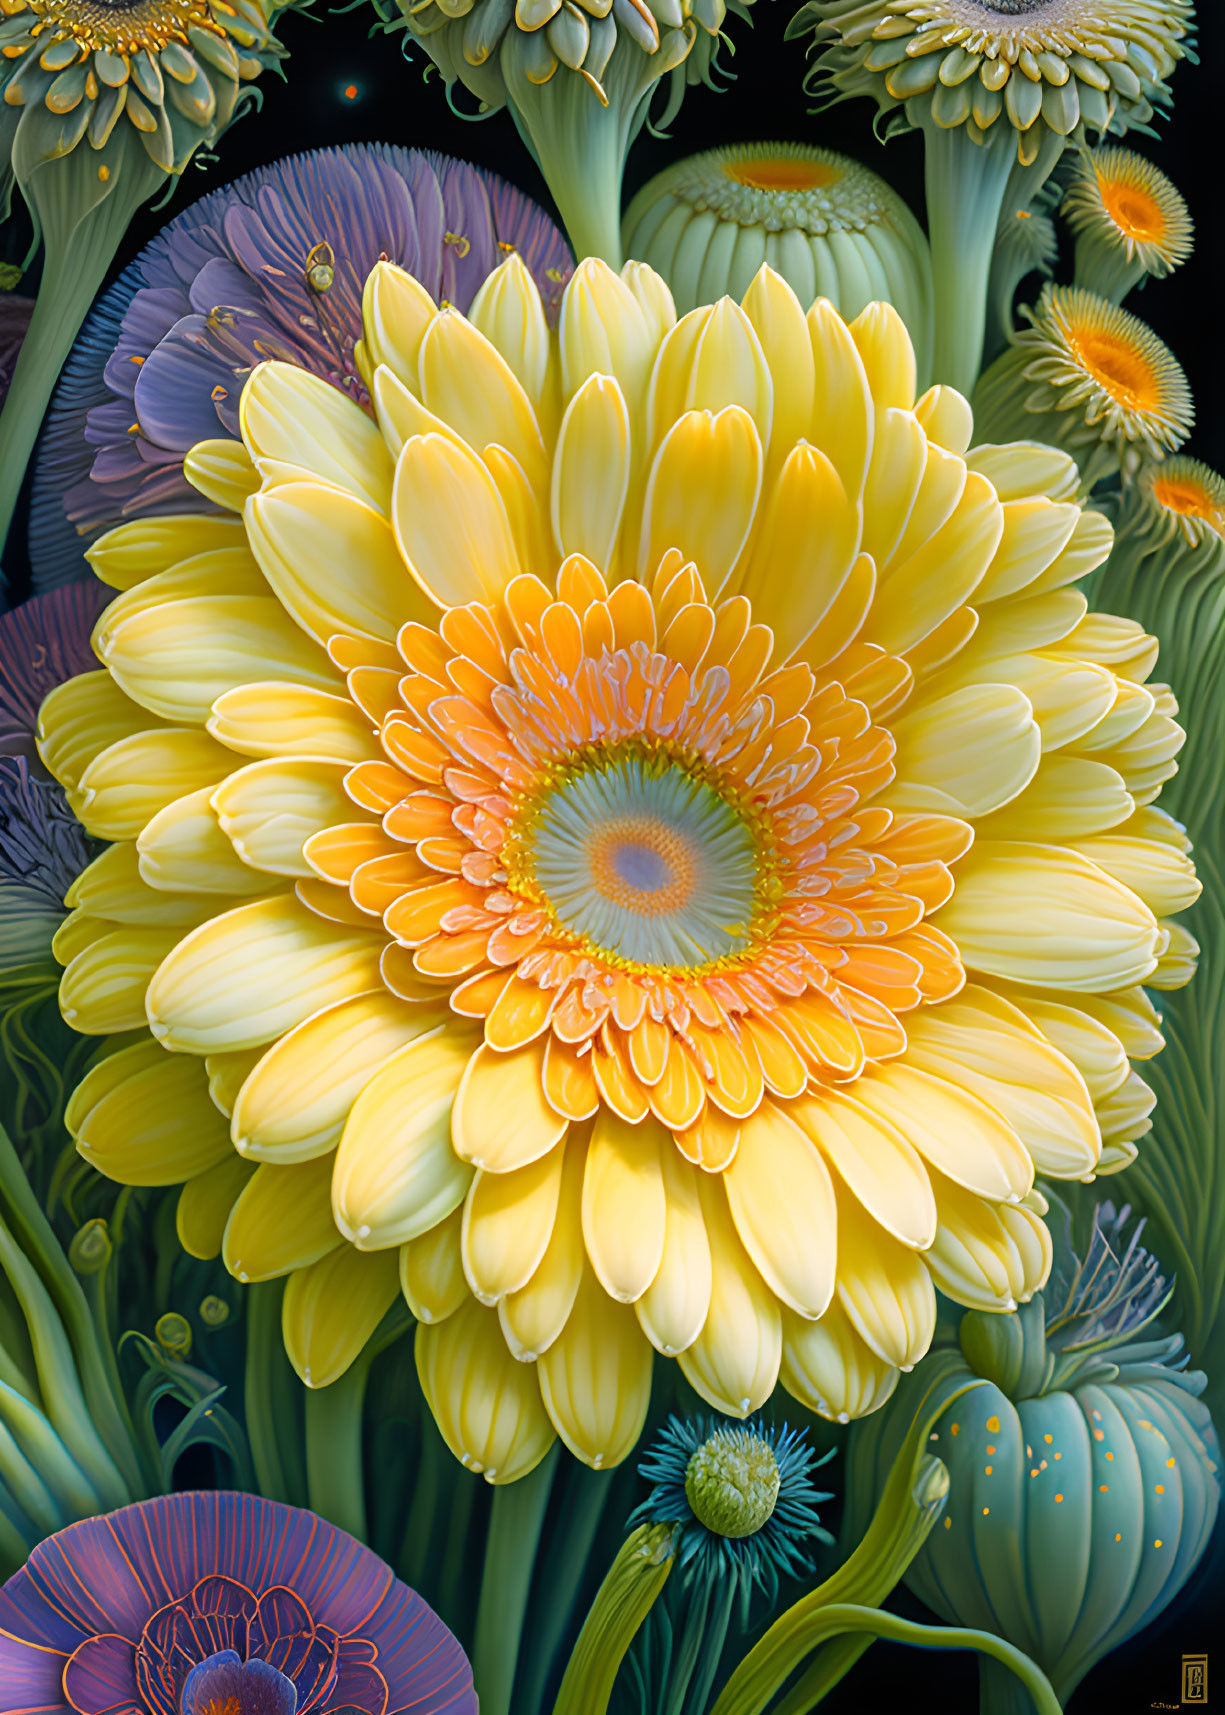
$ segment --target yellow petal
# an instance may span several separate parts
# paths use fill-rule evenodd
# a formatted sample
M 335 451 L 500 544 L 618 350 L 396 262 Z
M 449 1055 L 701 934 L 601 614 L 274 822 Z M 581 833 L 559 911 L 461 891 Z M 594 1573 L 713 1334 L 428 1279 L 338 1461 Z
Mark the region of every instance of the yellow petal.
M 712 1287 L 709 1311 L 698 1339 L 679 1354 L 679 1364 L 688 1382 L 713 1408 L 742 1419 L 761 1406 L 774 1389 L 781 1355 L 780 1306 L 744 1250 L 728 1209 L 722 1175 L 698 1175 L 698 1185 L 712 1258 Z
M 1136 895 L 1158 918 L 1184 911 L 1199 898 L 1203 888 L 1190 857 L 1163 841 L 1132 836 L 1121 829 L 1114 833 L 1076 840 L 1075 849 Z
M 1016 799 L 978 825 L 978 837 L 994 840 L 1025 839 L 1062 845 L 1118 825 L 1130 815 L 1135 805 L 1116 770 L 1094 760 L 1054 752 L 1045 754 L 1030 784 Z
M 928 687 L 934 697 L 960 683 L 1005 683 L 1016 687 L 1028 698 L 1041 733 L 1044 752 L 1068 746 L 1092 732 L 1109 712 L 1116 699 L 1118 681 L 1106 670 L 1088 663 L 1065 663 L 1032 652 L 978 658 L 970 650 Z
M 1057 1177 L 1080 1177 L 1093 1171 L 1101 1142 L 1088 1091 L 1077 1069 L 1010 1003 L 985 988 L 970 986 L 955 1000 L 910 1016 L 908 1063 L 968 1090 L 1003 1115 L 1041 1171 Z
M 185 559 L 218 548 L 245 548 L 245 533 L 238 519 L 193 515 L 133 519 L 102 534 L 85 551 L 86 560 L 101 581 L 119 590 L 127 589 Z
M 1000 600 L 1030 586 L 1057 558 L 1068 544 L 1081 516 L 1080 508 L 1076 504 L 1054 502 L 1043 496 L 1008 501 L 1003 507 L 1003 532 L 995 554 L 976 594 L 979 601 L 991 602 Z
M 234 1052 L 211 1054 L 205 1057 L 205 1065 L 209 1080 L 210 1097 L 221 1112 L 228 1118 L 232 1115 L 243 1084 L 263 1056 L 262 1047 Z
M 1075 1006 L 1056 1003 L 1049 998 L 1027 995 L 1025 991 L 1008 988 L 1008 995 L 1025 1015 L 1079 1071 L 1101 1116 L 1101 1103 L 1128 1080 L 1130 1066 L 1122 1044 L 1113 1031 Z
M 367 1256 L 344 1244 L 320 1260 L 290 1276 L 282 1303 L 282 1329 L 287 1355 L 305 1386 L 323 1388 L 340 1378 L 357 1358 L 398 1294 L 398 1262 L 394 1250 Z
M 612 377 L 596 374 L 588 379 L 570 401 L 562 421 L 553 462 L 551 496 L 551 514 L 555 542 L 561 554 L 582 553 L 599 568 L 610 567 L 626 501 L 630 475 L 630 422 L 627 404 L 618 384 Z
M 542 1045 L 536 1041 L 509 1053 L 500 1053 L 482 1045 L 468 1062 L 455 1102 L 452 1129 L 456 1153 L 475 1167 L 501 1173 L 531 1163 L 550 1151 L 566 1132 L 568 1121 L 547 1105 L 542 1086 Z
M 818 298 L 806 315 L 815 363 L 815 381 L 812 438 L 834 464 L 852 501 L 859 500 L 873 446 L 874 405 L 864 366 L 848 326 L 828 299 Z
M 764 509 L 744 574 L 732 580 L 732 592 L 746 595 L 752 604 L 754 621 L 771 627 L 775 633 L 776 659 L 784 662 L 816 630 L 846 582 L 855 560 L 859 535 L 859 519 L 829 458 L 805 441 L 789 452 Z
M 874 613 L 870 633 L 872 639 L 891 652 L 900 653 L 916 644 L 959 607 L 977 587 L 989 565 L 1003 530 L 1003 512 L 995 493 L 986 480 L 970 472 L 960 500 L 951 517 L 923 541 L 908 558 L 891 568 Z
M 399 1049 L 363 1088 L 346 1120 L 333 1177 L 333 1210 L 343 1233 L 365 1250 L 398 1245 L 428 1230 L 460 1204 L 472 1180 L 472 1169 L 455 1154 L 450 1138 L 453 1103 L 475 1039 L 469 1030 L 444 1025 Z
M 894 307 L 886 302 L 874 302 L 867 305 L 850 323 L 850 331 L 860 355 L 877 413 L 890 407 L 909 411 L 915 406 L 916 370 L 914 351 L 904 323 Z
M 171 801 L 146 824 L 136 841 L 141 876 L 153 887 L 203 895 L 243 896 L 271 891 L 275 885 L 271 878 L 244 864 L 221 829 L 211 802 L 214 787 L 208 785 Z
M 805 1320 L 786 1310 L 783 1314 L 783 1342 L 780 1381 L 791 1395 L 822 1417 L 843 1423 L 868 1415 L 883 1406 L 895 1390 L 899 1372 L 870 1349 L 856 1332 L 841 1305 L 835 1301 L 818 1323 Z
M 221 828 L 244 863 L 272 874 L 307 878 L 315 873 L 303 855 L 303 845 L 313 834 L 351 819 L 353 807 L 343 788 L 346 764 L 302 758 L 274 758 L 254 762 L 236 770 L 213 793 L 211 802 Z
M 985 684 L 965 687 L 940 698 L 918 702 L 891 725 L 897 743 L 895 784 L 888 790 L 886 801 L 894 810 L 935 811 L 956 816 L 983 817 L 1022 792 L 1036 773 L 1041 755 L 1041 736 L 1025 694 L 1006 684 Z
M 193 894 L 160 890 L 150 886 L 141 876 L 136 843 L 125 841 L 109 847 L 77 876 L 67 891 L 64 901 L 67 906 L 110 921 L 135 924 L 192 927 L 211 909 Z
M 332 1216 L 331 1199 L 332 1156 L 288 1166 L 259 1166 L 234 1206 L 224 1234 L 222 1253 L 227 1270 L 241 1282 L 268 1280 L 312 1264 L 343 1243 Z
M 1141 981 L 1156 967 L 1158 930 L 1153 912 L 1128 888 L 1070 849 L 1015 842 L 979 841 L 959 869 L 954 897 L 936 914 L 935 923 L 952 937 L 966 966 L 1011 980 L 1072 991 L 1107 991 Z
M 939 1078 L 903 1061 L 875 1067 L 854 1085 L 854 1100 L 889 1122 L 931 1163 L 956 1183 L 991 1200 L 1021 1199 L 1033 1188 L 1034 1162 L 1010 1125 L 996 1109 L 947 1078 Z
M 242 393 L 239 413 L 243 441 L 253 456 L 300 466 L 309 473 L 340 486 L 382 511 L 387 511 L 391 486 L 391 461 L 376 427 L 355 403 L 320 376 L 280 361 L 260 364 L 252 373 Z
M 422 338 L 437 312 L 436 305 L 425 287 L 407 271 L 385 260 L 380 260 L 366 279 L 363 292 L 362 311 L 364 355 L 372 372 L 378 365 L 386 365 L 404 384 L 416 390 L 418 383 L 417 356 Z
M 644 1294 L 659 1269 L 665 1243 L 666 1201 L 662 1162 L 673 1147 L 670 1132 L 650 1114 L 635 1126 L 603 1108 L 596 1117 L 587 1158 L 582 1201 L 582 1224 L 589 1259 L 604 1290 L 618 1302 L 632 1303 Z
M 635 1303 L 638 1320 L 651 1343 L 666 1356 L 676 1356 L 697 1339 L 709 1310 L 712 1282 L 711 1252 L 698 1193 L 697 1171 L 673 1148 L 666 1149 L 663 1158 L 663 1180 L 666 1199 L 666 1224 L 661 1264 L 645 1294 Z
M 104 658 L 118 685 L 146 707 L 170 721 L 205 723 L 216 699 L 238 684 L 279 679 L 336 692 L 341 682 L 321 649 L 304 634 L 272 596 L 220 595 L 179 599 L 145 609 L 116 624 L 104 643 Z
M 1074 499 L 1080 488 L 1080 474 L 1076 463 L 1068 453 L 1038 442 L 1020 441 L 1012 443 L 982 445 L 965 454 L 970 468 L 986 476 L 1004 502 L 1041 495 L 1060 501 Z
M 851 1197 L 840 1197 L 838 1215 L 838 1299 L 857 1333 L 884 1363 L 908 1371 L 927 1353 L 935 1329 L 936 1300 L 931 1278 L 922 1258 L 877 1225 Z
M 81 674 L 56 687 L 45 699 L 39 711 L 36 733 L 39 753 L 50 772 L 67 787 L 73 789 L 91 761 L 118 740 L 161 727 L 161 723 L 126 695 L 105 671 Z
M 862 507 L 863 519 L 863 547 L 882 565 L 890 565 L 897 551 L 928 468 L 928 440 L 914 413 L 893 408 L 878 412 L 870 464 L 865 481 Z
M 748 314 L 726 295 L 711 307 L 698 334 L 684 380 L 683 409 L 720 413 L 728 407 L 740 407 L 752 417 L 763 449 L 770 445 L 773 419 L 773 383 L 770 368 Z M 657 385 L 667 365 L 668 341 L 664 342 L 657 372 Z M 655 435 L 667 430 L 667 421 L 655 418 Z
M 368 720 L 349 699 L 314 688 L 282 681 L 267 681 L 234 687 L 215 700 L 206 728 L 218 741 L 237 752 L 254 757 L 299 756 L 326 758 L 351 764 L 378 757 L 379 751 Z
M 630 1306 L 615 1303 L 606 1295 L 590 1269 L 585 1269 L 572 1312 L 559 1336 L 538 1359 L 537 1367 L 542 1402 L 557 1432 L 576 1457 L 597 1470 L 619 1465 L 632 1451 L 642 1429 L 649 1404 L 653 1355 Z
M 957 455 L 965 455 L 973 434 L 973 415 L 968 401 L 955 389 L 947 385 L 939 384 L 928 389 L 915 404 L 915 416 L 923 428 L 929 440 Z
M 321 484 L 294 481 L 250 498 L 244 513 L 252 548 L 269 583 L 289 614 L 323 646 L 335 635 L 369 636 L 391 642 L 406 621 L 430 622 L 434 610 L 414 583 L 400 555 L 392 529 L 382 512 L 347 492 Z
M 209 1098 L 206 1072 L 198 1060 L 164 1054 L 152 1062 L 143 1043 L 114 1055 L 89 1074 L 76 1093 L 72 1129 L 79 1153 L 103 1174 L 124 1184 L 161 1186 L 181 1183 L 231 1157 L 226 1122 Z
M 559 323 L 563 399 L 570 400 L 591 374 L 611 375 L 618 381 L 632 414 L 642 407 L 646 380 L 659 343 L 659 330 L 651 324 L 629 286 L 602 262 L 590 257 L 579 263 L 563 294 Z
M 104 930 L 72 958 L 62 976 L 59 994 L 61 1013 L 74 1030 L 84 1035 L 106 1035 L 143 1027 L 146 1023 L 146 994 L 154 975 L 183 932 L 173 927 L 103 926 Z
M 161 728 L 118 740 L 93 759 L 79 780 L 79 815 L 88 832 L 108 840 L 134 839 L 158 812 L 181 796 L 207 785 L 216 785 L 233 766 L 233 756 L 208 735 L 195 729 Z
M 629 288 L 644 314 L 654 336 L 661 339 L 676 322 L 676 307 L 671 291 L 662 277 L 647 264 L 631 260 L 623 264 L 620 277 Z
M 748 539 L 760 494 L 763 449 L 752 419 L 742 407 L 732 405 L 716 415 L 706 411 L 685 413 L 666 433 L 650 472 L 644 504 L 638 563 L 640 578 L 655 568 L 670 547 L 679 550 L 686 560 L 694 560 L 708 595 L 714 598 L 734 569 Z
M 457 1208 L 430 1230 L 400 1247 L 400 1286 L 407 1303 L 417 1321 L 429 1324 L 444 1321 L 455 1312 L 471 1297 L 462 1264 L 461 1241 L 462 1208 Z
M 183 473 L 189 483 L 218 506 L 241 515 L 246 499 L 259 488 L 260 478 L 248 449 L 240 442 L 225 438 L 217 438 L 196 443 L 183 458 Z
M 168 1047 L 199 1054 L 257 1046 L 280 1035 L 327 1005 L 380 986 L 378 957 L 385 940 L 381 935 L 344 929 L 321 920 L 291 897 L 263 900 L 236 907 L 187 935 L 166 958 L 149 986 L 147 1005 L 152 1030 Z
M 443 608 L 476 600 L 496 600 L 520 569 L 507 513 L 490 475 L 476 455 L 435 434 L 409 438 L 402 449 L 396 467 L 392 516 L 397 544 L 410 572 L 431 601 Z
M 467 312 L 468 321 L 492 343 L 523 386 L 539 417 L 548 386 L 551 338 L 540 294 L 533 277 L 518 253 L 512 253 L 484 280 Z
M 453 428 L 473 448 L 480 451 L 493 442 L 504 448 L 524 469 L 535 474 L 545 459 L 543 442 L 530 399 L 508 363 L 484 335 L 464 316 L 453 310 L 442 310 L 427 327 L 418 354 L 420 393 L 426 407 Z
M 140 1069 L 164 1065 L 164 1052 L 151 1036 L 144 1036 L 141 1040 L 108 1051 L 109 1044 L 99 1044 L 100 1055 L 70 1095 L 65 1107 L 64 1122 L 67 1130 L 74 1140 L 85 1117 L 92 1108 Z
M 781 275 L 763 263 L 741 301 L 761 347 L 773 384 L 773 419 L 770 440 L 770 464 L 777 470 L 797 442 L 811 435 L 815 382 L 815 361 L 803 309 L 795 293 Z
M 324 1008 L 284 1035 L 260 1058 L 243 1085 L 232 1108 L 234 1147 L 254 1159 L 283 1165 L 326 1153 L 337 1145 L 355 1099 L 394 1054 L 444 1020 L 439 1008 L 412 1007 L 379 989 Z
M 1014 1310 L 1025 1294 L 1027 1273 L 1021 1253 L 1004 1223 L 1003 1215 L 1018 1212 L 1012 1205 L 993 1206 L 939 1176 L 934 1180 L 940 1216 L 936 1240 L 924 1259 L 938 1289 L 964 1306 L 990 1311 Z
M 493 1304 L 526 1285 L 543 1260 L 554 1227 L 563 1172 L 564 1148 L 558 1147 L 532 1164 L 504 1173 L 478 1172 L 465 1198 L 462 1233 L 464 1271 L 474 1294 L 482 1303 Z
M 536 1468 L 557 1437 L 542 1403 L 535 1365 L 517 1362 L 510 1354 L 500 1332 L 497 1314 L 469 1298 L 454 1314 L 437 1325 L 419 1325 L 415 1342 L 416 1364 L 421 1386 L 438 1427 L 450 1450 L 467 1469 L 483 1474 L 489 1483 L 512 1483 Z
M 764 1102 L 742 1123 L 737 1151 L 724 1174 L 728 1203 L 741 1241 L 768 1286 L 784 1302 L 805 1315 L 816 1318 L 826 1309 L 834 1289 L 837 1254 L 835 1197 L 829 1173 L 817 1149 L 790 1113 Z
M 904 1246 L 923 1249 L 933 1238 L 937 1213 L 924 1165 L 904 1133 L 879 1111 L 857 1101 L 858 1081 L 845 1092 L 830 1089 L 800 1100 L 787 1109 L 803 1132 L 819 1145 L 847 1188 L 878 1224 Z M 827 1217 L 828 1247 L 831 1254 L 834 1250 L 831 1209 Z M 793 1304 L 802 1313 L 805 1306 Z
M 201 1260 L 212 1260 L 220 1254 L 225 1230 L 233 1205 L 256 1169 L 254 1165 L 232 1155 L 198 1175 L 184 1186 L 176 1205 L 176 1231 L 180 1242 L 189 1255 Z
M 502 1299 L 497 1309 L 505 1340 L 517 1359 L 532 1362 L 556 1340 L 571 1314 L 585 1264 L 581 1220 L 581 1206 L 587 1144 L 580 1133 L 571 1132 L 565 1145 L 560 1192 L 552 1232 L 543 1257 L 526 1285 Z

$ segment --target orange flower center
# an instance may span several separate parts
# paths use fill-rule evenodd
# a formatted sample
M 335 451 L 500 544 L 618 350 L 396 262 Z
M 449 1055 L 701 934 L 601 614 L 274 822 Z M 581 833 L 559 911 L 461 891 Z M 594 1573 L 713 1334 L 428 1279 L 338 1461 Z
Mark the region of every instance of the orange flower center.
M 1160 243 L 1166 235 L 1166 221 L 1160 206 L 1151 194 L 1134 185 L 1099 177 L 1098 182 L 1103 204 L 1114 223 L 1130 238 L 1147 243 Z
M 771 192 L 799 192 L 823 188 L 837 182 L 842 176 L 842 170 L 833 164 L 800 157 L 781 156 L 776 158 L 765 157 L 724 163 L 723 170 L 730 179 L 746 187 Z
M 1162 401 L 1158 379 L 1147 359 L 1120 335 L 1099 329 L 1069 329 L 1069 342 L 1086 371 L 1117 403 L 1131 410 L 1153 411 L 1160 408 Z
M 1203 519 L 1219 529 L 1222 524 L 1222 508 L 1200 484 L 1187 477 L 1160 476 L 1153 481 L 1152 490 L 1153 498 L 1160 507 L 1177 515 Z

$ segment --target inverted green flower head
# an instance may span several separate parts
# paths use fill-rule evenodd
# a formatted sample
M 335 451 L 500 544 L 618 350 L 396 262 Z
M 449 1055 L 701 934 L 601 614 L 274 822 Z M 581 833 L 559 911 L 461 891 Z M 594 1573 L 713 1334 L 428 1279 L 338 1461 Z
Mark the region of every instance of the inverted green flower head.
M 14 153 L 29 165 L 67 155 L 85 139 L 93 150 L 102 152 L 120 124 L 138 136 L 152 164 L 167 172 L 180 172 L 200 144 L 213 142 L 237 114 L 245 85 L 285 53 L 270 29 L 277 8 L 265 0 L 0 0 L 0 84 L 7 107 L 23 109 L 13 140 Z M 104 183 L 111 167 L 103 160 L 97 169 Z
M 1087 125 L 1100 133 L 1145 126 L 1169 100 L 1168 79 L 1178 61 L 1190 52 L 1191 0 L 903 0 L 808 0 L 792 22 L 789 34 L 813 34 L 818 57 L 810 75 L 835 100 L 859 94 L 874 96 L 882 112 L 903 108 L 910 126 L 930 121 L 943 130 L 964 127 L 972 141 L 983 143 L 996 122 L 1016 132 L 1019 159 L 1035 159 L 1044 130 L 1071 137 Z
M 843 154 L 807 144 L 764 142 L 712 149 L 680 161 L 652 179 L 637 193 L 622 223 L 625 253 L 649 264 L 668 281 L 680 314 L 728 294 L 740 300 L 764 261 L 787 280 L 805 308 L 817 297 L 828 297 L 843 316 L 852 320 L 872 299 L 892 302 L 908 327 L 922 374 L 930 355 L 931 288 L 929 251 L 925 234 L 907 205 L 878 174 Z

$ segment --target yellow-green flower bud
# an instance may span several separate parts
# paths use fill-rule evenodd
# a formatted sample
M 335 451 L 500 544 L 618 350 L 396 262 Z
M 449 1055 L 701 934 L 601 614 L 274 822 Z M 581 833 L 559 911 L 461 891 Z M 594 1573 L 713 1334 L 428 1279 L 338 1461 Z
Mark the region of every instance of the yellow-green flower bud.
M 778 1499 L 780 1484 L 779 1467 L 770 1443 L 753 1431 L 737 1427 L 717 1430 L 692 1455 L 685 1473 L 685 1494 L 696 1518 L 708 1529 L 724 1537 L 741 1538 L 755 1534 L 769 1521 Z

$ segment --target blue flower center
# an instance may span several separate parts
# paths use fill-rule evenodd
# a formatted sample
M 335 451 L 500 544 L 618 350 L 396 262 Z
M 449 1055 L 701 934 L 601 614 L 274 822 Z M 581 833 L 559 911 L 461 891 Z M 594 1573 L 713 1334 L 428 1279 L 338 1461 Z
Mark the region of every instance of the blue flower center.
M 234 1650 L 225 1650 L 206 1659 L 192 1668 L 183 1686 L 180 1702 L 182 1715 L 297 1715 L 297 1691 L 291 1680 L 267 1662 L 256 1659 L 243 1662 Z

